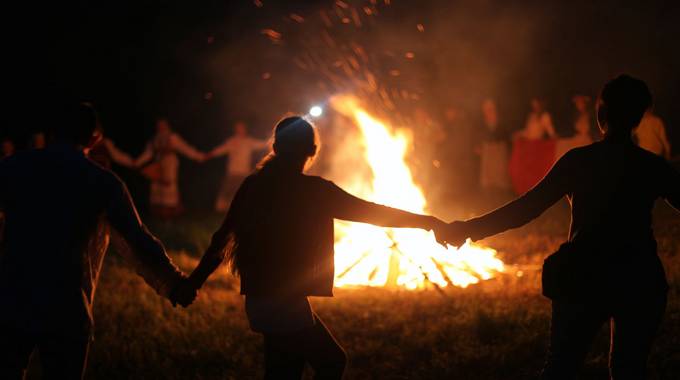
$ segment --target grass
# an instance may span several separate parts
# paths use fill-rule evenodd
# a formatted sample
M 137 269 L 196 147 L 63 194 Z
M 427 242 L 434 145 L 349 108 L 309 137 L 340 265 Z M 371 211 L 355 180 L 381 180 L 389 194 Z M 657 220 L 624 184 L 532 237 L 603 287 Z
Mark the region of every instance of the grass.
M 549 302 L 540 295 L 540 272 L 528 269 L 522 277 L 504 275 L 465 289 L 447 288 L 444 295 L 433 290 L 416 292 L 379 289 L 338 289 L 334 298 L 313 298 L 312 304 L 348 351 L 350 359 L 346 379 L 532 379 L 539 373 L 543 363 L 549 325 Z M 222 269 L 208 282 L 194 305 L 187 309 L 175 308 L 155 294 L 114 255 L 110 255 L 105 264 L 96 301 L 96 340 L 91 349 L 87 379 L 248 379 L 262 377 L 261 337 L 249 331 L 237 282 Z M 668 310 L 650 360 L 650 379 L 678 379 L 680 373 L 680 217 L 661 206 L 656 213 L 656 228 L 660 251 L 671 285 Z M 528 226 L 490 239 L 484 243 L 498 249 L 506 263 L 535 266 L 563 240 L 568 219 L 561 205 Z M 196 255 L 207 245 L 210 234 L 219 223 L 218 217 L 194 216 L 172 223 L 152 222 L 149 227 L 173 250 L 173 257 L 186 271 L 194 268 Z M 603 327 L 586 362 L 582 379 L 607 378 L 608 329 Z

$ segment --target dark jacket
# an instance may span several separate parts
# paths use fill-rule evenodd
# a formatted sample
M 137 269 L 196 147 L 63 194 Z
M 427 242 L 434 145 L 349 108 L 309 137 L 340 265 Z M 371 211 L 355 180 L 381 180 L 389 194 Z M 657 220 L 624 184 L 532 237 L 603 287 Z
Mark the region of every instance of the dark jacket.
M 432 223 L 429 218 L 365 201 L 349 194 L 331 182 L 318 177 L 266 168 L 246 178 L 239 189 L 222 226 L 216 233 L 197 271 L 206 273 L 204 278 L 224 259 L 226 247 L 233 243 L 236 257 L 235 263 L 241 278 L 241 292 L 246 295 L 267 296 L 332 296 L 334 277 L 334 218 L 393 227 L 425 227 Z
M 0 162 L 0 210 L 5 216 L 4 236 L 0 245 L 0 327 L 26 330 L 35 333 L 60 333 L 71 334 L 76 330 L 90 332 L 93 324 L 92 307 L 98 278 L 109 240 L 109 225 L 118 233 L 118 250 L 160 294 L 166 295 L 180 277 L 180 273 L 170 261 L 162 245 L 149 232 L 140 220 L 125 185 L 112 173 L 90 160 L 74 147 L 55 145 L 43 150 L 22 152 Z

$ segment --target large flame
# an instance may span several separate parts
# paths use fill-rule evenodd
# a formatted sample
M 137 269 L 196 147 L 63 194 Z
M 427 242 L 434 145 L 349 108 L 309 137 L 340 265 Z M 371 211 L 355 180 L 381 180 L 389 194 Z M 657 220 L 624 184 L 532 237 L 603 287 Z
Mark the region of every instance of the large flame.
M 336 221 L 335 261 L 337 286 L 356 286 L 360 285 L 402 287 L 410 289 L 424 288 L 432 285 L 442 287 L 449 285 L 464 287 L 493 277 L 495 273 L 504 271 L 503 262 L 497 258 L 495 250 L 467 242 L 461 248 L 451 247 L 445 248 L 437 243 L 432 232 L 416 229 L 387 229 L 365 224 Z M 368 180 L 364 178 L 338 179 L 341 184 L 356 195 L 375 202 L 418 213 L 425 213 L 427 202 L 422 191 L 414 182 L 405 158 L 411 141 L 410 135 L 402 130 L 393 130 L 364 110 L 355 97 L 339 96 L 332 99 L 331 104 L 336 111 L 353 120 L 361 134 L 364 150 L 363 157 L 372 171 L 372 179 Z M 355 143 L 354 151 L 360 148 Z

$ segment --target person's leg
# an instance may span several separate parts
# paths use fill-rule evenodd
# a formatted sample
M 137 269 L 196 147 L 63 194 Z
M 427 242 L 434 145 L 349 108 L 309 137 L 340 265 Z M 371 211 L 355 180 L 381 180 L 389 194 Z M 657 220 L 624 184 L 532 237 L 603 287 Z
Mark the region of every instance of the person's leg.
M 296 342 L 295 338 L 290 335 L 270 334 L 263 334 L 264 338 L 265 355 L 265 380 L 297 380 L 301 379 L 303 373 L 305 361 L 304 357 L 292 347 Z
M 665 293 L 661 295 L 652 295 L 637 302 L 629 300 L 615 308 L 611 329 L 610 373 L 613 380 L 639 379 L 645 379 L 647 359 L 666 308 L 667 297 Z
M 47 380 L 53 379 L 74 380 L 79 380 L 83 378 L 85 371 L 90 342 L 89 337 L 80 335 L 67 337 L 55 336 L 43 336 L 38 342 L 38 352 L 39 350 L 43 371 L 43 378 Z
M 578 304 L 553 301 L 552 306 L 552 314 L 549 349 L 541 378 L 545 380 L 563 380 L 576 378 L 579 370 L 590 348 L 594 338 L 604 322 L 609 318 L 600 306 L 593 304 Z
M 306 330 L 303 337 L 299 343 L 305 359 L 313 369 L 315 373 L 315 379 L 321 379 L 326 380 L 342 378 L 347 362 L 347 355 L 343 349 L 319 317 L 314 313 L 314 326 Z
M 19 333 L 15 330 L 10 328 L 3 328 L 0 333 L 0 379 L 15 380 L 20 380 L 24 378 L 26 370 L 28 366 L 31 355 L 35 346 L 35 338 L 30 334 L 25 334 Z

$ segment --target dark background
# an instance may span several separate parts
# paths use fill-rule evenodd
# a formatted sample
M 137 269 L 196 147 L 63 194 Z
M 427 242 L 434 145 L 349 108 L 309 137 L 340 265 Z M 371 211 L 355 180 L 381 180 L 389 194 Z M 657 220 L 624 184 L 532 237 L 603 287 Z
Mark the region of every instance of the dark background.
M 436 119 L 451 104 L 464 110 L 470 122 L 477 116 L 481 99 L 492 96 L 498 99 L 504 121 L 513 129 L 522 127 L 530 96 L 544 96 L 561 134 L 569 135 L 574 115 L 570 97 L 578 93 L 595 96 L 603 82 L 624 71 L 647 81 L 655 96 L 656 112 L 665 120 L 676 154 L 680 145 L 680 112 L 677 106 L 680 96 L 679 7 L 676 2 L 562 1 L 417 1 L 413 0 L 345 1 L 346 8 L 331 1 L 266 1 L 237 0 L 233 1 L 126 1 L 32 3 L 6 13 L 14 22 L 9 31 L 6 59 L 18 66 L 6 73 L 19 89 L 8 94 L 22 105 L 18 121 L 5 121 L 1 133 L 23 141 L 32 131 L 44 129 L 50 119 L 45 106 L 56 98 L 92 101 L 98 110 L 107 134 L 122 148 L 137 155 L 153 132 L 154 118 L 167 116 L 176 130 L 192 144 L 207 151 L 230 133 L 230 125 L 239 118 L 247 121 L 257 136 L 265 137 L 276 119 L 286 112 L 306 112 L 310 105 L 337 91 L 351 91 L 351 85 L 328 84 L 328 77 L 318 70 L 303 70 L 291 60 L 317 48 L 323 60 L 342 52 L 315 43 L 324 29 L 340 44 L 360 43 L 371 57 L 371 69 L 385 88 L 400 88 L 418 94 L 418 99 L 400 103 L 394 113 L 411 113 L 411 107 L 425 107 Z M 223 169 L 223 162 L 213 161 L 203 166 L 182 162 L 182 187 L 185 203 L 201 208 L 210 207 Z M 146 183 L 135 173 L 118 168 L 136 195 L 143 194 Z M 352 17 L 351 8 L 357 10 L 363 24 L 341 23 L 342 17 Z M 281 33 L 281 39 L 275 42 L 261 31 L 269 28 Z M 333 21 L 332 27 L 324 26 L 318 14 L 323 9 Z M 398 78 L 387 74 L 396 68 L 401 72 Z M 413 52 L 414 59 L 404 59 L 405 52 Z M 301 16 L 304 22 L 295 21 L 290 14 Z M 369 7 L 373 13 L 367 16 L 363 7 Z M 422 33 L 415 25 L 424 25 Z

